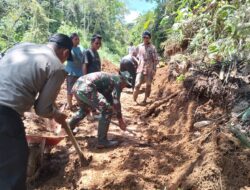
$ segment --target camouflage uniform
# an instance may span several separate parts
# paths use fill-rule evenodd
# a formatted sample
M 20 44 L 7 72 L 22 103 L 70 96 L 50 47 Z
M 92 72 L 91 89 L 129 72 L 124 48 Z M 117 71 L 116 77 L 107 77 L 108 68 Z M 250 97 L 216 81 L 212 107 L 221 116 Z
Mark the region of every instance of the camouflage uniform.
M 120 80 L 121 80 L 119 75 L 111 74 L 103 72 L 95 72 L 81 77 L 78 79 L 73 88 L 73 92 L 75 96 L 80 107 L 80 109 L 72 118 L 69 122 L 70 128 L 74 128 L 79 121 L 83 119 L 90 111 L 95 110 L 100 110 L 100 115 L 98 127 L 98 143 L 105 143 L 107 140 L 107 134 L 112 115 L 113 109 L 116 111 L 117 117 L 118 119 L 122 118 L 121 109 L 120 99 L 120 95 L 122 90 L 120 86 Z

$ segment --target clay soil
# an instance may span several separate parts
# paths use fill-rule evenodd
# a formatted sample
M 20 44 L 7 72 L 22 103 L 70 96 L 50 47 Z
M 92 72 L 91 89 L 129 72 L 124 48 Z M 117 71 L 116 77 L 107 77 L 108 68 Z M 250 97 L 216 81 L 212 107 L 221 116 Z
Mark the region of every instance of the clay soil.
M 74 190 L 99 190 L 103 189 L 112 190 L 119 189 L 124 190 L 159 189 L 164 190 L 169 189 L 174 190 L 179 189 L 210 190 L 245 190 L 250 188 L 250 150 L 242 146 L 239 141 L 224 129 L 225 123 L 225 111 L 208 100 L 198 101 L 190 97 L 189 93 L 179 84 L 172 82 L 167 82 L 167 66 L 157 70 L 151 96 L 146 106 L 134 105 L 132 98 L 132 89 L 124 89 L 121 97 L 123 116 L 128 125 L 126 132 L 121 131 L 117 125 L 117 120 L 113 117 L 109 132 L 109 139 L 119 140 L 120 144 L 117 148 L 107 149 L 96 149 L 97 122 L 88 121 L 86 117 L 79 125 L 80 130 L 76 137 L 86 157 L 92 156 L 93 160 L 88 167 L 80 167 L 78 156 L 71 142 L 66 138 L 53 148 L 50 154 L 45 155 L 42 168 L 38 178 L 29 185 L 29 190 Z M 214 123 L 201 128 L 193 128 L 194 122 L 210 118 Z M 66 104 L 66 90 L 64 85 L 57 100 L 59 106 Z M 108 62 L 104 62 L 104 69 L 110 72 L 116 72 L 117 68 Z M 73 113 L 67 110 L 69 118 Z M 140 102 L 143 98 L 143 93 L 139 97 Z

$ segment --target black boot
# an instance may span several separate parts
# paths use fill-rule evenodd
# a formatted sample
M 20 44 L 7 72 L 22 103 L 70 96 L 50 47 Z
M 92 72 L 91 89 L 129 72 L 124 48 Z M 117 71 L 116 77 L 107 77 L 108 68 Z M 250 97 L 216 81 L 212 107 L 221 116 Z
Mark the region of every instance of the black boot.
M 110 142 L 107 138 L 107 134 L 109 129 L 109 125 L 111 120 L 111 116 L 106 116 L 106 119 L 102 114 L 102 116 L 99 121 L 98 130 L 98 141 L 97 148 L 109 148 L 117 146 L 119 144 L 118 141 L 110 140 Z

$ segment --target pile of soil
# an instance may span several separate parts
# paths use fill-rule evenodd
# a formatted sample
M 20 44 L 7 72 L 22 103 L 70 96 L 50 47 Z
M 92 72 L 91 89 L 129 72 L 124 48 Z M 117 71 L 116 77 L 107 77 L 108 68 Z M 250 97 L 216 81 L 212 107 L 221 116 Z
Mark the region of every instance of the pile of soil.
M 105 59 L 103 60 L 102 61 L 102 71 L 113 73 L 118 73 L 119 69 L 117 66 L 113 64 L 109 61 Z
M 25 128 L 26 133 L 29 134 L 34 134 L 45 131 L 49 131 L 50 130 L 46 128 L 47 124 L 47 120 L 38 116 L 33 112 L 26 112 L 24 115 L 23 120 Z
M 93 155 L 93 159 L 88 167 L 80 167 L 78 157 L 70 141 L 66 138 L 57 146 L 53 148 L 50 154 L 45 156 L 40 174 L 36 180 L 29 184 L 29 189 L 47 190 L 52 189 L 74 189 L 78 190 L 95 189 L 136 189 L 169 189 L 174 190 L 179 188 L 184 189 L 237 189 L 245 190 L 250 188 L 250 150 L 243 147 L 234 136 L 224 129 L 224 123 L 229 119 L 225 116 L 226 110 L 209 99 L 198 101 L 191 96 L 181 83 L 167 82 L 168 67 L 158 68 L 153 85 L 152 93 L 147 106 L 135 105 L 132 100 L 132 89 L 125 89 L 121 97 L 123 116 L 128 126 L 126 132 L 121 131 L 117 126 L 115 117 L 111 123 L 109 131 L 109 139 L 119 140 L 120 144 L 117 148 L 107 149 L 96 149 L 97 121 L 91 122 L 86 119 L 82 120 L 79 126 L 80 130 L 76 136 L 85 156 Z M 66 102 L 66 90 L 64 85 L 56 102 L 62 105 Z M 214 122 L 202 127 L 194 127 L 193 123 L 209 118 Z M 143 100 L 143 93 L 138 96 L 139 102 Z M 67 110 L 69 118 L 73 113 Z M 102 68 L 113 68 L 110 66 Z

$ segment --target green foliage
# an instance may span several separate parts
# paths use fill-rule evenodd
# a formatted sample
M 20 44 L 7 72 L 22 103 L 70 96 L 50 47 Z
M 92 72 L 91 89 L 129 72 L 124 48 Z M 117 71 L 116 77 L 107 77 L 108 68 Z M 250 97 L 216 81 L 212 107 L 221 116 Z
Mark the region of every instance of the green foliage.
M 123 19 L 125 12 L 125 5 L 122 1 L 116 0 L 77 0 L 73 1 L 67 0 L 2 0 L 0 3 L 0 51 L 4 50 L 19 42 L 26 41 L 41 43 L 45 43 L 50 35 L 57 32 L 68 34 L 75 32 L 79 34 L 81 44 L 84 48 L 88 48 L 90 45 L 90 39 L 93 34 L 98 33 L 103 36 L 103 41 L 105 44 L 105 51 L 115 55 L 123 56 L 126 52 L 127 45 L 125 45 L 127 33 L 123 25 Z
M 210 63 L 216 62 L 218 58 L 222 61 L 232 60 L 235 56 L 241 59 L 246 59 L 249 53 L 249 44 L 250 20 L 249 1 L 219 1 L 207 0 L 203 1 L 193 0 L 170 0 L 165 2 L 165 11 L 164 16 L 156 22 L 156 25 L 165 27 L 165 32 L 166 40 L 161 44 L 166 48 L 171 46 L 171 44 L 177 44 L 181 45 L 184 40 L 188 39 L 189 43 L 188 50 L 189 53 L 197 55 L 204 55 L 204 51 L 210 59 Z M 170 21 L 174 19 L 174 23 Z
M 112 62 L 114 64 L 118 66 L 119 66 L 120 61 L 121 57 L 117 54 L 115 54 L 111 52 L 110 51 L 106 46 L 102 46 L 102 47 L 99 51 L 100 56 L 103 62 L 103 60 L 108 60 Z
M 210 53 L 210 54 L 219 52 L 219 45 L 217 43 L 213 43 L 209 45 L 208 48 L 208 53 Z
M 176 78 L 176 81 L 180 83 L 184 81 L 185 79 L 185 75 L 182 74 L 180 75 Z
M 0 32 L 1 34 L 0 43 L 4 49 L 8 48 L 16 43 L 24 41 L 38 42 L 39 43 L 46 41 L 49 34 L 48 27 L 49 23 L 53 21 L 47 17 L 43 8 L 38 2 L 34 0 L 30 1 L 26 0 L 19 1 L 19 2 L 12 0 L 4 3 L 6 3 L 7 10 L 1 20 L 0 25 Z
M 37 43 L 43 43 L 47 41 L 49 34 L 49 23 L 52 22 L 53 22 L 53 20 L 48 18 L 43 8 L 37 1 L 33 0 L 28 4 L 30 5 L 27 11 L 28 11 L 30 15 L 30 19 L 29 22 L 30 22 L 28 30 L 25 32 L 23 37 L 22 41 L 31 41 Z
M 77 33 L 79 35 L 81 47 L 82 45 L 85 49 L 89 47 L 90 45 L 90 40 L 86 37 L 88 36 L 84 36 L 82 30 L 78 28 L 75 26 L 68 24 L 67 24 L 64 22 L 62 22 L 60 27 L 58 28 L 57 32 L 65 34 L 70 35 L 73 33 Z
M 56 32 L 61 32 L 67 34 L 76 32 L 80 35 L 81 44 L 84 48 L 88 48 L 90 44 L 90 38 L 93 34 L 98 33 L 103 36 L 103 46 L 101 49 L 101 55 L 118 63 L 119 63 L 120 57 L 125 55 L 129 42 L 134 42 L 135 46 L 142 42 L 141 35 L 144 30 L 149 30 L 152 34 L 152 40 L 158 49 L 158 52 L 162 52 L 162 48 L 166 48 L 171 45 L 176 44 L 181 46 L 184 40 L 188 40 L 189 44 L 187 51 L 192 55 L 201 55 L 205 54 L 210 58 L 209 62 L 212 63 L 216 62 L 218 57 L 223 61 L 231 60 L 235 56 L 241 59 L 248 59 L 250 52 L 250 42 L 249 38 L 250 26 L 250 2 L 245 0 L 233 1 L 226 0 L 222 1 L 208 0 L 154 0 L 157 4 L 156 9 L 147 12 L 137 18 L 136 23 L 125 25 L 123 20 L 126 9 L 124 1 L 116 0 L 76 0 L 74 1 L 66 0 L 3 0 L 0 3 L 0 51 L 4 50 L 16 43 L 24 41 L 28 41 L 42 43 L 46 42 L 49 35 Z
M 148 11 L 148 12 L 142 15 L 141 15 L 137 18 L 136 25 L 134 25 L 130 31 L 129 30 L 130 34 L 129 42 L 133 42 L 136 46 L 137 45 L 143 42 L 141 36 L 143 32 L 143 31 L 148 30 L 152 32 L 153 30 L 155 15 L 153 11 Z

